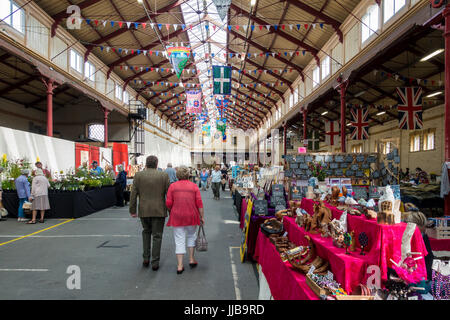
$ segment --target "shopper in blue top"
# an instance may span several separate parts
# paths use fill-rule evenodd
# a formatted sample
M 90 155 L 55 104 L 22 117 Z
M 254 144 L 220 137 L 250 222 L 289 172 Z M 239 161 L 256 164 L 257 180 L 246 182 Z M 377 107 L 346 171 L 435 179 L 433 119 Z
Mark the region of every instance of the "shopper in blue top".
M 200 177 L 202 190 L 206 190 L 207 182 L 207 178 L 208 180 L 209 175 L 205 168 L 204 167 L 200 173 Z
M 94 168 L 90 171 L 95 175 L 99 175 L 105 172 L 103 170 L 99 165 L 98 167 L 98 163 L 97 161 L 93 161 L 92 165 L 93 167 Z
M 30 172 L 28 169 L 24 169 L 21 173 L 21 177 L 20 175 L 15 181 L 16 190 L 18 195 L 19 201 L 18 216 L 18 220 L 19 222 L 23 222 L 27 221 L 24 214 L 23 205 L 27 200 L 31 202 L 32 201 L 30 189 L 30 184 L 27 178 Z

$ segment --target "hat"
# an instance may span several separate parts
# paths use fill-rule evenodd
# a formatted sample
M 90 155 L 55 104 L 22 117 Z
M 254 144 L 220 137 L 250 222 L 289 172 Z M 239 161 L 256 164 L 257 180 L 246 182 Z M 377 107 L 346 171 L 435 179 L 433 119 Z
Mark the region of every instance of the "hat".
M 98 164 L 98 162 L 94 160 L 92 163 L 93 164 Z

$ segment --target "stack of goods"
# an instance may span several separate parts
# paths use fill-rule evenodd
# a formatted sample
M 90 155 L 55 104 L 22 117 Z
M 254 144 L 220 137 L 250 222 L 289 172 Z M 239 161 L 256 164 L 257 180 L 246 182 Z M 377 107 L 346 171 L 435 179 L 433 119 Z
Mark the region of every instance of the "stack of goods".
M 313 273 L 307 275 L 307 282 L 310 287 L 321 299 L 328 300 L 333 300 L 341 296 L 346 296 L 347 294 L 340 284 L 333 279 L 333 275 L 330 271 L 325 275 L 318 275 Z
M 314 244 L 309 236 L 304 236 L 308 242 L 308 246 L 299 253 L 295 255 L 288 255 L 287 257 L 290 264 L 297 270 L 302 272 L 306 274 L 311 271 L 314 274 L 324 275 L 328 272 L 329 262 L 325 260 L 316 254 L 316 250 Z
M 282 223 L 275 218 L 270 218 L 272 219 L 266 219 L 263 224 L 260 225 L 261 229 L 262 232 L 267 236 L 275 235 L 279 235 L 284 232 L 284 227 Z
M 272 235 L 268 237 L 273 245 L 274 244 L 277 250 L 280 254 L 282 254 L 286 252 L 295 248 L 296 248 L 296 245 L 290 241 L 289 241 L 287 237 L 284 236 Z

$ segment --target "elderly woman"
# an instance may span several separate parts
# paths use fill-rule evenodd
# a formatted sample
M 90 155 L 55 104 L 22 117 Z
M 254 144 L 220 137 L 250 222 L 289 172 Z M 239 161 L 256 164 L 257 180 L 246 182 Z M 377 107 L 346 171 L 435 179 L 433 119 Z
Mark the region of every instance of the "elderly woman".
M 118 170 L 119 172 L 116 178 L 115 184 L 116 198 L 116 207 L 124 207 L 124 192 L 126 188 L 127 184 L 127 174 L 124 170 L 122 165 L 118 165 Z
M 48 188 L 50 187 L 50 183 L 44 175 L 43 169 L 36 169 L 35 176 L 32 181 L 31 191 L 32 203 L 31 207 L 32 211 L 32 220 L 28 221 L 27 224 L 35 224 L 36 222 L 37 211 L 40 211 L 40 218 L 39 222 L 44 224 L 44 219 L 45 211 L 50 209 L 48 194 Z
M 18 216 L 18 220 L 19 222 L 23 222 L 27 221 L 24 214 L 23 205 L 27 200 L 30 201 L 32 200 L 30 192 L 30 184 L 28 180 L 28 176 L 31 172 L 27 169 L 23 169 L 20 176 L 15 180 L 15 185 L 17 193 L 19 199 Z
M 176 247 L 176 255 L 178 264 L 177 269 L 177 274 L 181 274 L 184 270 L 183 259 L 186 252 L 186 243 L 189 251 L 189 265 L 192 269 L 198 265 L 194 257 L 194 253 L 196 238 L 196 232 L 197 226 L 204 223 L 204 214 L 203 205 L 199 188 L 195 183 L 189 181 L 190 173 L 189 169 L 185 166 L 180 166 L 177 171 L 177 177 L 179 181 L 172 183 L 169 188 L 166 199 L 166 205 L 170 212 L 169 219 L 167 225 L 174 228 L 174 235 Z

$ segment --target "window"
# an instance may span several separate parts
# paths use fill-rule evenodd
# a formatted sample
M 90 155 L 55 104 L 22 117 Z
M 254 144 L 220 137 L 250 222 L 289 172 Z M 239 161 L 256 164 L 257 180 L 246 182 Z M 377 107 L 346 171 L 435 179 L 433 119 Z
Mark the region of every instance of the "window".
M 122 96 L 123 90 L 121 86 L 122 85 L 116 84 L 115 91 L 115 96 L 117 99 L 122 100 L 123 97 Z
M 321 66 L 322 76 L 322 80 L 327 78 L 330 74 L 330 58 L 331 57 L 327 56 L 322 60 Z
M 363 144 L 361 143 L 362 144 L 357 144 L 352 146 L 351 151 L 353 153 L 362 153 L 363 151 Z
M 423 149 L 424 151 L 433 150 L 435 149 L 435 129 L 427 129 L 429 130 L 425 130 L 424 135 L 423 141 L 424 143 Z
M 406 0 L 385 0 L 384 3 L 384 23 L 385 23 L 397 13 L 401 8 L 405 6 L 405 4 Z
M 82 58 L 80 54 L 76 51 L 75 50 L 71 50 L 70 55 L 70 64 L 71 68 L 75 70 L 80 73 L 82 73 Z
M 102 124 L 92 124 L 88 125 L 88 138 L 92 140 L 103 142 L 104 142 L 104 125 Z
M 16 30 L 24 34 L 25 18 L 24 10 L 19 8 L 17 4 L 10 0 L 0 0 L 0 12 L 2 12 L 2 20 L 11 26 Z
M 290 109 L 294 106 L 296 102 L 294 102 L 295 97 L 294 99 L 295 95 L 296 97 L 296 93 L 294 90 L 294 92 L 290 97 L 289 109 Z
M 317 86 L 319 84 L 320 80 L 320 69 L 321 68 L 317 67 L 313 70 L 313 88 Z
M 383 154 L 387 154 L 394 150 L 395 146 L 394 141 L 381 141 L 379 144 L 379 151 L 376 144 L 375 148 L 375 152 L 378 152 Z
M 123 102 L 126 104 L 130 103 L 129 102 L 129 93 L 126 91 L 124 91 L 123 94 Z
M 94 82 L 95 80 L 95 68 L 93 64 L 89 62 L 85 62 L 84 69 L 84 76 L 88 79 Z
M 295 88 L 293 96 L 294 96 L 294 100 L 292 101 L 294 101 L 293 105 L 295 106 L 298 103 L 299 99 L 299 93 L 298 88 L 299 87 Z
M 374 5 L 369 7 L 365 15 L 363 16 L 362 21 L 362 35 L 361 40 L 363 44 L 372 34 L 373 34 L 378 30 L 379 26 L 379 10 L 378 5 Z
M 410 152 L 417 152 L 421 150 L 421 133 L 411 133 L 410 136 Z

